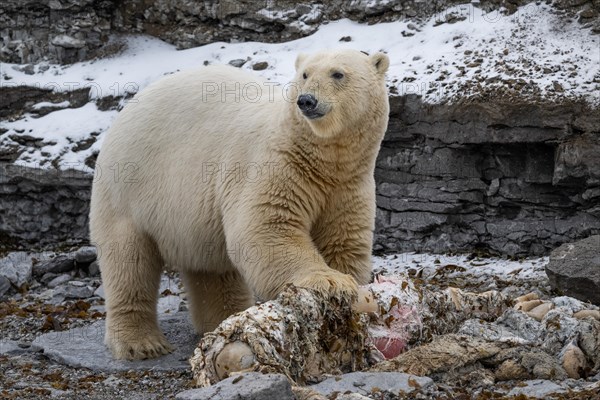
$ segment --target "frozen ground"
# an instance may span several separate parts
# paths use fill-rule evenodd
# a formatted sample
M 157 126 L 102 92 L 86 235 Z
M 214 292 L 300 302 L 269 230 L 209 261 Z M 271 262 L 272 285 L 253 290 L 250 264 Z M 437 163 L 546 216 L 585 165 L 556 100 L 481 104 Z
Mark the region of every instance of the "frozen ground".
M 41 64 L 34 66 L 34 73 L 30 75 L 19 65 L 1 64 L 0 86 L 30 85 L 60 91 L 89 87 L 91 100 L 109 96 L 123 96 L 137 92 L 161 76 L 206 64 L 228 63 L 234 59 L 244 63 L 242 69 L 252 71 L 255 64 L 266 61 L 266 69 L 252 72 L 281 85 L 290 81 L 296 54 L 330 48 L 351 48 L 369 52 L 386 51 L 392 60 L 387 80 L 392 94 L 420 94 L 426 102 L 434 103 L 511 98 L 557 101 L 583 100 L 595 106 L 600 105 L 600 37 L 546 5 L 531 3 L 508 17 L 500 12 L 486 13 L 470 4 L 451 8 L 420 24 L 400 21 L 365 26 L 345 19 L 329 23 L 310 36 L 290 42 L 276 44 L 256 43 L 215 43 L 192 49 L 178 51 L 172 46 L 151 37 L 132 36 L 121 39 L 127 44 L 119 56 L 65 66 Z M 116 115 L 116 111 L 100 111 L 94 102 L 73 110 L 63 102 L 53 105 L 57 110 L 38 118 L 34 115 L 26 115 L 19 121 L 0 121 L 0 146 L 15 143 L 11 137 L 26 136 L 41 142 L 22 153 L 16 163 L 35 167 L 47 168 L 55 164 L 61 168 L 89 169 L 83 161 L 99 151 L 104 133 Z M 96 141 L 90 146 L 77 146 L 93 135 Z M 48 107 L 40 103 L 37 108 Z

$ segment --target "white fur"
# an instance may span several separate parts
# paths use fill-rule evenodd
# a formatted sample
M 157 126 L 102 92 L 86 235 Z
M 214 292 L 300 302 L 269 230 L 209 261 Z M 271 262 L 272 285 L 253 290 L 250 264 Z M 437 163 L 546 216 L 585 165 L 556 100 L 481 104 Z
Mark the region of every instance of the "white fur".
M 288 283 L 314 288 L 328 295 L 343 298 L 355 296 L 358 284 L 366 284 L 370 277 L 370 257 L 375 208 L 373 171 L 375 159 L 387 125 L 389 109 L 384 77 L 389 61 L 383 53 L 370 56 L 346 50 L 299 56 L 293 87 L 285 93 L 254 76 L 228 66 L 213 66 L 171 75 L 148 87 L 123 109 L 106 137 L 97 162 L 98 176 L 93 186 L 90 220 L 91 238 L 100 248 L 100 265 L 107 296 L 107 343 L 117 358 L 151 358 L 172 350 L 156 324 L 156 304 L 159 276 L 165 264 L 182 271 L 194 323 L 200 333 L 210 329 L 232 313 L 252 305 L 253 293 L 264 299 L 273 298 Z M 328 113 L 317 121 L 304 118 L 295 103 L 297 95 L 312 93 Z M 333 70 L 345 73 L 341 81 L 330 77 Z

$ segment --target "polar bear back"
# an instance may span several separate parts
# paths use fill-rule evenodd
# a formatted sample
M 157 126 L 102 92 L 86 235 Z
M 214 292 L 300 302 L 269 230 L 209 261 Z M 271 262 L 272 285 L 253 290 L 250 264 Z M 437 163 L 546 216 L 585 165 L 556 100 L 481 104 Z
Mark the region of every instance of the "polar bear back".
M 199 259 L 189 252 L 206 250 L 204 257 L 214 257 L 214 261 L 223 259 L 225 249 L 220 246 L 224 241 L 221 220 L 223 185 L 228 174 L 236 174 L 235 167 L 245 168 L 257 161 L 264 162 L 264 152 L 257 154 L 255 149 L 264 149 L 278 132 L 274 132 L 274 119 L 281 118 L 284 100 L 278 87 L 267 85 L 258 77 L 228 66 L 213 66 L 174 74 L 151 85 L 138 95 L 122 111 L 107 135 L 97 162 L 97 168 L 103 176 L 98 181 L 94 189 L 103 194 L 98 200 L 111 203 L 117 216 L 132 218 L 134 223 L 155 239 L 167 263 L 188 263 L 192 259 Z M 212 263 L 205 259 L 200 261 L 205 266 Z M 215 167 L 223 170 L 215 174 Z M 229 201 L 235 200 L 227 193 Z

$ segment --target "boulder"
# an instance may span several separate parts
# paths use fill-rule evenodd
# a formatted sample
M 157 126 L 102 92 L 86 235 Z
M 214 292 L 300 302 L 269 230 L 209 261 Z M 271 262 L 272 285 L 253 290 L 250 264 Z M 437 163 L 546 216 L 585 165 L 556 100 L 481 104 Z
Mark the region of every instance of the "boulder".
M 250 372 L 233 376 L 207 388 L 193 389 L 182 392 L 177 395 L 175 399 L 184 400 L 200 400 L 217 398 L 221 400 L 294 400 L 296 398 L 292 391 L 291 386 L 286 377 L 281 374 L 265 374 L 254 372 Z
M 53 258 L 41 261 L 33 267 L 33 276 L 42 276 L 48 273 L 63 273 L 71 271 L 75 268 L 75 262 L 74 255 L 72 253 L 68 254 L 57 255 Z
M 0 260 L 0 295 L 8 291 L 10 287 L 9 283 L 18 288 L 23 286 L 28 283 L 32 275 L 32 260 L 28 252 L 13 252 Z
M 86 265 L 91 263 L 96 260 L 97 254 L 96 247 L 92 246 L 85 246 L 78 249 L 75 253 L 75 260 L 77 264 L 82 265 Z
M 553 251 L 546 267 L 546 271 L 552 288 L 559 291 L 568 296 L 576 298 L 582 301 L 587 301 L 600 306 L 600 235 L 596 235 L 577 242 L 562 245 Z

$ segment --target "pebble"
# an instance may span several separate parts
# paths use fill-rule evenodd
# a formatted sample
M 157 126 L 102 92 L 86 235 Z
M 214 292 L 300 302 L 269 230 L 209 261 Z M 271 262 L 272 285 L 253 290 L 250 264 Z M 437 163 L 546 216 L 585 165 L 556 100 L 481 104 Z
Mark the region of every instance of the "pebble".
M 97 260 L 93 262 L 88 266 L 88 274 L 91 276 L 99 276 L 100 274 L 100 265 L 98 262 L 98 260 Z
M 228 64 L 232 66 L 238 68 L 240 68 L 248 61 L 244 59 L 236 59 L 229 61 L 229 63 Z
M 48 282 L 47 286 L 50 288 L 56 288 L 56 287 L 65 283 L 71 280 L 71 275 L 69 274 L 64 274 L 57 276 L 50 281 Z
M 123 380 L 115 377 L 114 376 L 110 376 L 104 380 L 103 383 L 108 386 L 114 387 L 122 384 L 123 382 Z
M 263 62 L 258 62 L 254 64 L 253 63 L 252 69 L 256 71 L 259 71 L 267 69 L 268 65 L 269 64 L 265 61 L 261 61 Z
M 79 264 L 89 264 L 97 259 L 97 252 L 95 246 L 85 246 L 76 251 L 75 256 L 75 261 Z

